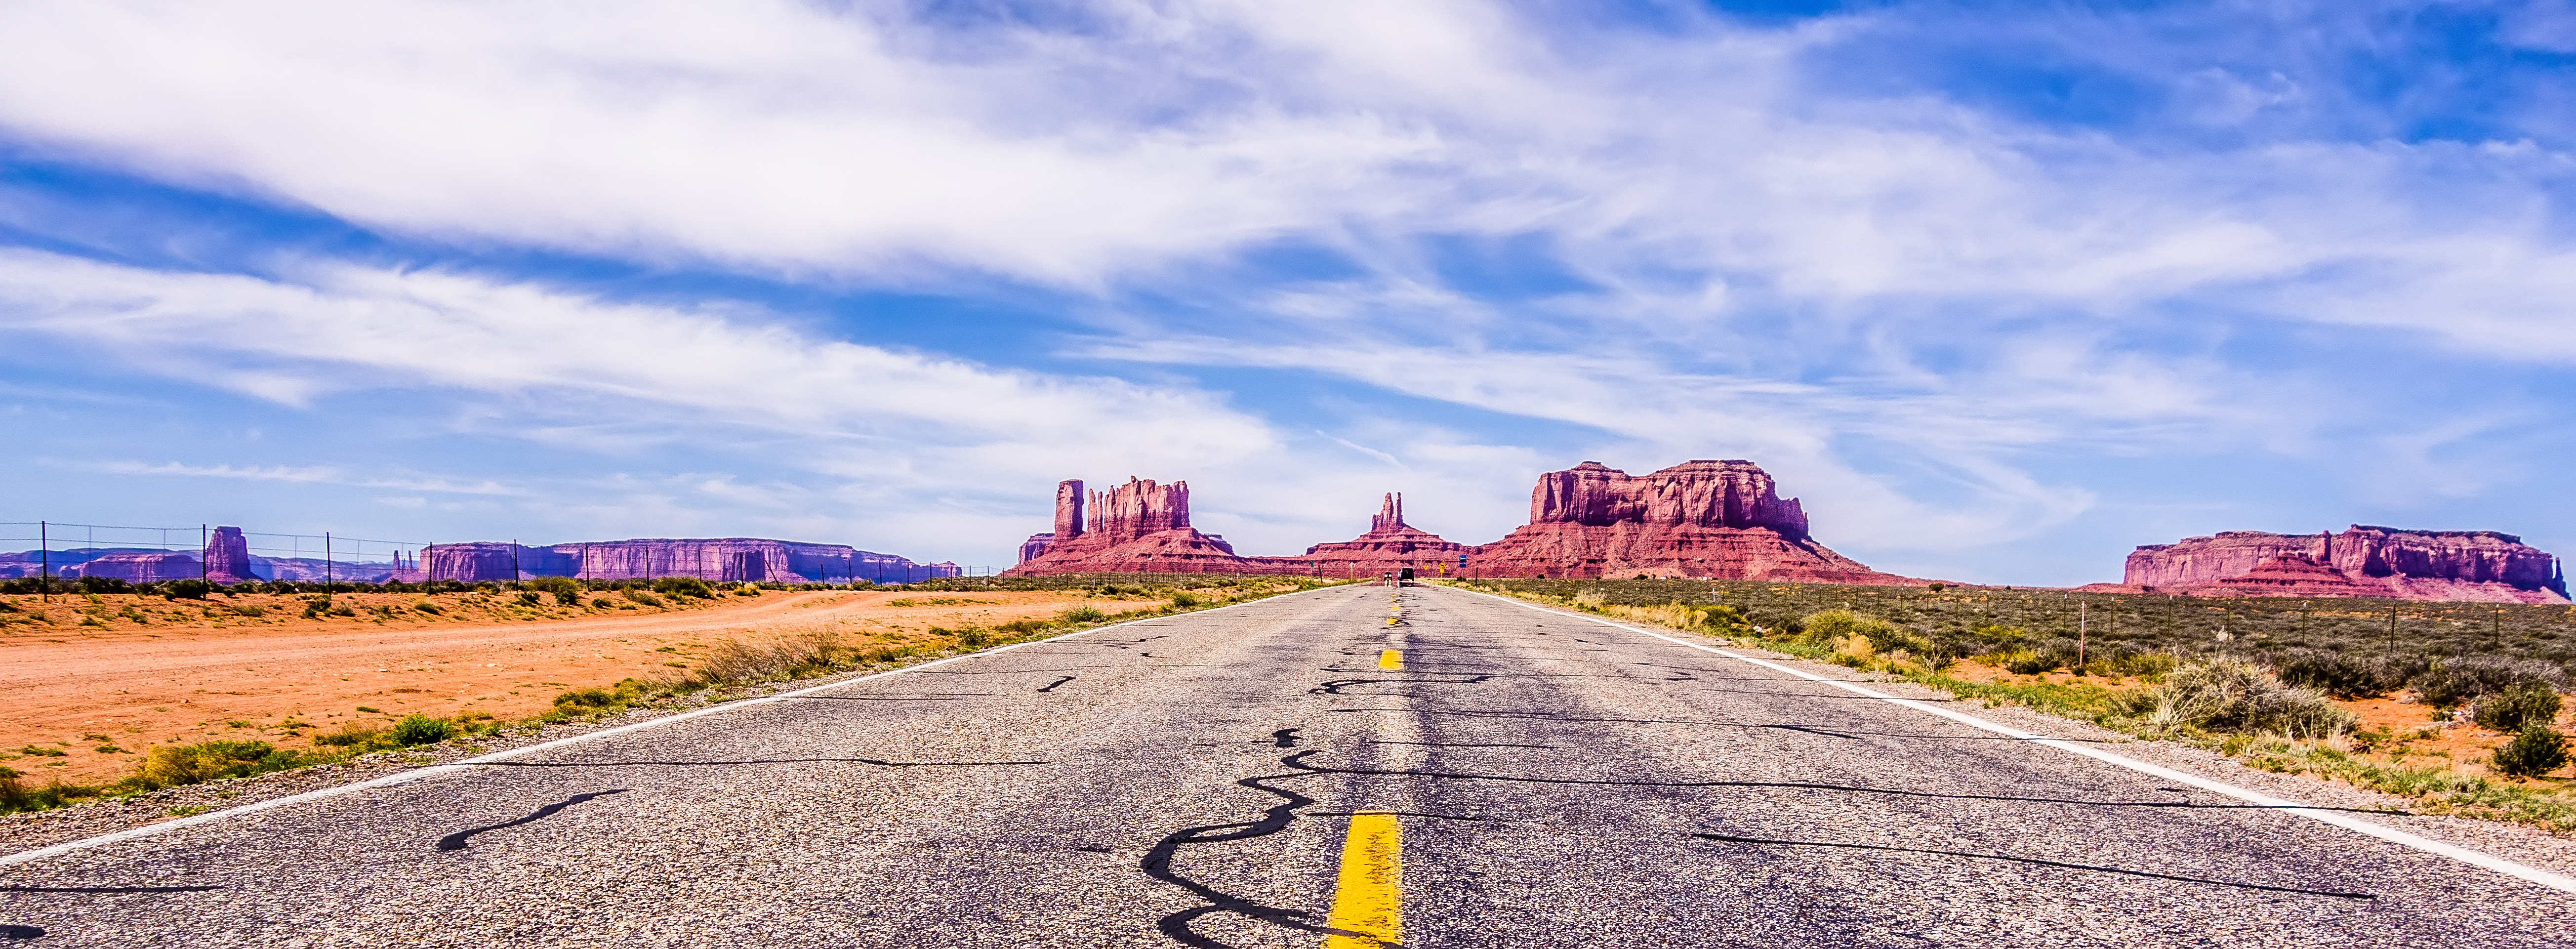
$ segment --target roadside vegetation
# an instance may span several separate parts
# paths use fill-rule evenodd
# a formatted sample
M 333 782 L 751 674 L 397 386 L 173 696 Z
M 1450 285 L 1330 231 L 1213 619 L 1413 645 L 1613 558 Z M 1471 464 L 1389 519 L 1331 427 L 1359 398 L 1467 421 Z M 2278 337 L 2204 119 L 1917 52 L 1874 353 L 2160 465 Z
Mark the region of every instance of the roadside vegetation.
M 118 799 L 170 788 L 355 760 L 372 754 L 413 752 L 450 742 L 464 743 L 500 734 L 524 734 L 547 725 L 596 721 L 636 710 L 727 701 L 757 694 L 773 684 L 903 665 L 1130 620 L 1189 612 L 1346 582 L 1305 578 L 1151 574 L 1111 574 L 1001 580 L 988 584 L 858 586 L 860 590 L 916 590 L 928 593 L 1026 589 L 1078 592 L 1099 602 L 1068 607 L 1052 616 L 953 629 L 932 626 L 926 633 L 893 640 L 850 640 L 829 632 L 800 637 L 722 639 L 708 644 L 670 676 L 626 679 L 613 685 L 562 692 L 549 712 L 510 723 L 483 714 L 451 719 L 416 714 L 396 717 L 362 705 L 357 711 L 378 715 L 375 720 L 353 720 L 327 732 L 290 718 L 274 726 L 285 737 L 309 738 L 311 749 L 289 749 L 261 739 L 150 747 L 121 781 L 99 785 L 67 784 L 58 780 L 39 786 L 25 773 L 0 764 L 0 814 L 44 810 L 98 800 Z M 469 591 L 521 609 L 622 609 L 628 603 L 659 609 L 683 601 L 749 596 L 797 588 L 779 584 L 714 584 L 688 577 L 594 588 L 563 578 L 546 578 L 508 588 Z M 360 591 L 319 590 L 304 600 L 306 612 L 328 617 L 356 609 L 332 596 Z M 0 751 L 0 760 L 61 756 L 60 749 L 31 745 L 14 752 Z M 30 604 L 0 600 L 0 616 L 22 615 Z M 425 602 L 420 609 L 433 615 L 457 611 Z M 953 605 L 958 600 L 924 597 L 922 605 Z
M 2576 780 L 2570 780 L 2565 690 L 2576 655 L 2576 607 L 2540 605 L 2172 598 L 1981 588 L 1895 588 L 1690 581 L 1476 580 L 1457 583 L 1641 623 L 1697 632 L 1749 646 L 1886 675 L 1994 706 L 2019 705 L 2148 738 L 2174 740 L 2218 751 L 2265 770 L 2316 775 L 2414 799 L 2418 810 L 2512 820 L 2576 835 Z

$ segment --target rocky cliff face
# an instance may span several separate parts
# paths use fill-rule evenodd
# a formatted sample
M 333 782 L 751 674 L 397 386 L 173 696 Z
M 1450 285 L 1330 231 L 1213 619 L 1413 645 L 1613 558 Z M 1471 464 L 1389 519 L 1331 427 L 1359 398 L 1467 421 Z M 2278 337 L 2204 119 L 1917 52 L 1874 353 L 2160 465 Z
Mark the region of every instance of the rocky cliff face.
M 1086 527 L 1084 516 L 1086 497 L 1084 491 L 1084 482 L 1078 479 L 1062 481 L 1057 488 L 1055 524 L 1050 539 L 1059 538 L 1069 540 L 1080 535 Z
M 1750 461 L 1692 461 L 1637 478 L 1594 462 L 1541 476 L 1532 496 L 1532 522 L 1493 544 L 1472 548 L 1407 525 L 1400 495 L 1387 494 L 1367 533 L 1347 542 L 1314 545 L 1301 557 L 1240 557 L 1220 539 L 1190 528 L 1186 482 L 1163 486 L 1136 479 L 1112 491 L 1083 493 L 1080 481 L 1062 482 L 1057 493 L 1056 532 L 1041 545 L 1035 536 L 1023 547 L 1025 559 L 1005 576 L 1084 572 L 1212 572 L 1372 576 L 1408 567 L 1423 573 L 1491 577 L 1694 577 L 1904 585 L 1919 582 L 1871 570 L 1813 542 L 1799 501 L 1779 498 L 1771 477 Z M 1066 528 L 1083 521 L 1081 505 L 1088 501 L 1090 517 L 1079 533 Z
M 1544 474 L 1533 494 L 1531 524 L 1567 523 L 1598 527 L 1624 523 L 1746 529 L 1763 527 L 1789 540 L 1806 540 L 1808 522 L 1797 499 L 1778 499 L 1772 478 L 1753 462 L 1694 460 L 1638 478 L 1589 460 L 1572 469 Z
M 1401 494 L 1388 493 L 1383 499 L 1379 512 L 1373 516 L 1369 531 L 1349 542 L 1320 544 L 1310 547 L 1303 558 L 1257 558 L 1273 569 L 1331 577 L 1371 577 L 1409 568 L 1430 576 L 1449 572 L 1470 548 L 1410 526 L 1404 520 Z
M 204 550 L 205 578 L 220 583 L 242 582 L 257 579 L 245 536 L 239 527 L 224 526 L 215 528 Z
M 1184 481 L 1162 486 L 1151 480 L 1141 480 L 1131 476 L 1130 481 L 1105 492 L 1095 491 L 1089 495 L 1090 519 L 1082 533 L 1114 541 L 1138 538 L 1159 532 L 1190 529 L 1188 484 Z M 1071 482 L 1078 488 L 1081 482 Z
M 539 548 L 498 542 L 433 545 L 425 550 L 426 580 L 507 581 L 517 577 L 563 576 L 599 580 L 650 579 L 677 575 L 722 581 L 850 583 L 854 580 L 894 582 L 958 575 L 954 564 L 920 565 L 898 556 L 858 550 L 848 546 L 748 538 L 646 539 L 564 543 Z
M 1799 501 L 1778 498 L 1773 480 L 1753 462 L 1699 460 L 1638 477 L 1592 462 L 1542 476 L 1532 495 L 1532 522 L 1501 540 L 1470 551 L 1464 575 L 1482 577 L 1691 577 L 1842 583 L 1909 584 L 1917 581 L 1877 572 L 1813 542 Z
M 1190 526 L 1188 483 L 1163 484 L 1131 477 L 1128 482 L 1106 491 L 1084 492 L 1081 480 L 1060 482 L 1057 493 L 1055 533 L 1038 549 L 1036 536 L 1023 546 L 1024 555 L 1034 547 L 1038 552 L 1002 574 L 1008 576 L 1095 572 L 1153 572 L 1242 573 L 1280 572 L 1282 568 L 1238 556 L 1221 537 L 1204 534 Z
M 2340 534 L 2292 535 L 2237 531 L 2138 548 L 2128 556 L 2123 584 L 2143 591 L 2206 595 L 2373 596 L 2410 599 L 2515 602 L 2567 602 L 2567 589 L 2555 556 L 2521 543 L 2517 536 L 2485 531 L 2416 531 L 2355 524 Z M 2286 569 L 2297 570 L 2319 582 L 2303 586 L 2284 586 L 2265 579 Z M 2333 573 L 2342 583 L 2330 583 L 2308 566 Z
M 155 552 L 111 553 L 56 572 L 58 576 L 115 578 L 137 583 L 200 578 L 201 568 L 198 559 L 184 552 Z

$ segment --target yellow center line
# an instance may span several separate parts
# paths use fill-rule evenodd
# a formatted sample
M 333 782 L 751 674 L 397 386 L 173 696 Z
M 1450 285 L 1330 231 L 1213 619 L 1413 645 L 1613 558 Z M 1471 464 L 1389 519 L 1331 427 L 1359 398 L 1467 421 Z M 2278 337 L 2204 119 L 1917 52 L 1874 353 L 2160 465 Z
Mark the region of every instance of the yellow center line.
M 1324 949 L 1378 949 L 1402 944 L 1401 881 L 1401 836 L 1399 823 L 1393 814 L 1363 812 L 1354 814 L 1342 853 L 1334 900 L 1326 926 L 1353 935 L 1329 934 L 1323 942 Z
M 1402 669 L 1401 652 L 1396 650 L 1383 650 L 1379 659 L 1378 667 L 1383 670 L 1398 670 Z

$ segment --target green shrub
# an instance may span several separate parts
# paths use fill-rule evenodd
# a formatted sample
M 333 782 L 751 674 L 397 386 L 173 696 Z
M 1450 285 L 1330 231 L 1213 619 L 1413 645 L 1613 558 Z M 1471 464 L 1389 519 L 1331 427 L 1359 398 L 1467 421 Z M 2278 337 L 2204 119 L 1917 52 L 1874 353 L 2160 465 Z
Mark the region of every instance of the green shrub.
M 338 730 L 315 735 L 312 740 L 317 744 L 338 747 L 362 747 L 380 744 L 389 739 L 383 729 L 370 727 L 353 721 L 343 724 Z
M 640 588 L 628 588 L 622 591 L 624 596 L 631 601 L 647 606 L 660 607 L 664 605 L 664 601 L 652 593 Z
M 162 594 L 166 600 L 194 599 L 203 600 L 218 588 L 212 583 L 202 579 L 182 579 L 161 583 Z
M 324 593 L 308 599 L 302 615 L 307 619 L 317 619 L 329 614 L 334 610 L 330 594 Z
M 607 707 L 615 702 L 615 697 L 607 690 L 595 688 L 563 692 L 555 701 L 556 706 L 580 709 L 593 709 Z
M 1065 625 L 1074 625 L 1098 623 L 1107 621 L 1109 615 L 1098 609 L 1087 605 L 1066 610 L 1058 614 L 1056 622 Z
M 2318 690 L 2337 698 L 2352 699 L 2376 698 L 2403 687 L 2430 669 L 2430 661 L 2420 656 L 2386 657 L 2365 657 L 2338 650 L 2294 649 L 2270 658 L 2270 664 L 2282 682 Z
M 4 766 L 0 766 L 0 814 L 45 810 L 62 807 L 78 799 L 98 796 L 103 789 L 87 786 L 67 785 L 57 780 L 42 788 L 30 787 L 22 774 Z
M 155 747 L 149 750 L 133 782 L 142 790 L 189 785 L 225 778 L 244 777 L 301 766 L 305 761 L 294 752 L 282 750 L 262 741 L 211 741 L 192 745 Z
M 1800 642 L 1827 647 L 1854 636 L 1867 641 L 1873 651 L 1884 652 L 1903 650 L 1918 656 L 1926 655 L 1934 651 L 1928 639 L 1878 617 L 1835 608 L 1811 614 L 1802 619 L 1802 630 L 1797 637 Z
M 414 610 L 433 615 L 440 615 L 444 610 L 433 601 L 425 599 L 413 605 Z
M 2556 667 L 2548 663 L 2474 656 L 2431 661 L 2425 670 L 2407 683 L 2416 693 L 2419 702 L 2441 709 L 2455 708 L 2488 694 L 2498 693 L 2517 684 L 2532 682 L 2553 682 L 2561 675 Z
M 412 714 L 393 724 L 390 736 L 399 744 L 407 746 L 437 743 L 452 737 L 455 731 L 453 722 L 420 714 Z
M 1731 605 L 1720 604 L 1697 609 L 1699 625 L 1713 626 L 1726 630 L 1738 630 L 1751 624 L 1738 608 Z
M 711 599 L 715 594 L 713 589 L 703 580 L 692 577 L 666 577 L 656 580 L 652 585 L 652 590 L 667 596 Z
M 2157 723 L 2242 733 L 2275 732 L 2295 738 L 2323 738 L 2349 731 L 2357 721 L 2355 715 L 2332 704 L 2320 691 L 2281 684 L 2252 663 L 2229 657 L 2210 657 L 2177 667 L 2159 688 L 2154 719 Z
M 2529 725 L 2549 725 L 2563 706 L 2561 698 L 2554 688 L 2543 682 L 2527 681 L 2508 686 L 2501 691 L 2482 696 L 2475 703 L 2473 716 L 2479 726 L 2501 732 L 2519 732 Z
M 132 592 L 134 588 L 129 582 L 121 578 L 98 576 L 82 576 L 71 582 L 79 592 L 90 594 L 104 594 Z
M 2022 649 L 1999 654 L 2003 668 L 2015 674 L 2034 675 L 2052 672 L 2062 666 L 2055 653 L 2026 649 Z
M 1171 598 L 1171 606 L 1175 609 L 1184 609 L 1198 606 L 1202 601 L 1197 597 L 1185 591 L 1176 591 Z
M 538 591 L 551 594 L 558 603 L 571 603 L 582 591 L 580 583 L 572 578 L 560 576 L 547 576 L 525 581 L 520 586 L 523 591 Z
M 2496 749 L 2492 761 L 2497 770 L 2510 775 L 2527 777 L 2541 775 L 2563 766 L 2568 761 L 2567 740 L 2564 735 L 2545 725 L 2534 724 L 2521 729 L 2511 742 Z
M 835 635 L 827 631 L 806 639 L 786 638 L 758 644 L 729 639 L 714 643 L 700 661 L 699 677 L 707 684 L 744 683 L 799 677 L 832 671 L 838 668 L 842 650 Z M 932 635 L 950 635 L 954 632 L 933 627 Z

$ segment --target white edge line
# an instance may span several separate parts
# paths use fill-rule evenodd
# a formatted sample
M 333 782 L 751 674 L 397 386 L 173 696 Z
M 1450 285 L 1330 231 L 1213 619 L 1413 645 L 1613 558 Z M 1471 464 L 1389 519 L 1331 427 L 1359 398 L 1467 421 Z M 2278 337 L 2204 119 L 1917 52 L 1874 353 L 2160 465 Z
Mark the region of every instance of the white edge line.
M 1079 637 L 1123 627 L 1178 617 L 1160 616 L 1126 621 L 1046 638 L 1013 643 L 905 667 L 754 698 L 730 701 L 637 723 L 567 737 L 459 761 L 399 772 L 360 782 L 329 787 L 48 846 L 0 857 L 0 867 L 29 862 L 118 842 L 146 837 L 228 818 L 375 789 L 406 784 L 545 751 L 742 708 L 761 705 L 886 677 L 916 672 L 972 658 L 995 655 L 1023 647 Z M 1203 615 L 1312 591 L 1297 591 L 1179 615 Z
M 2506 860 L 2492 855 L 2367 821 L 2349 814 L 2328 811 L 2073 742 L 2015 729 L 1967 714 L 1884 693 L 1759 658 L 1669 636 L 1651 630 L 1586 615 L 1550 609 L 1513 598 L 1455 587 L 1540 612 L 1581 619 L 1756 665 L 2024 741 L 2043 745 L 2307 818 L 2565 892 L 2576 893 L 2576 878 Z

